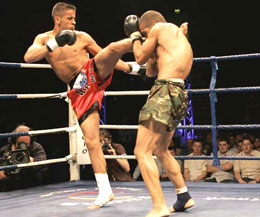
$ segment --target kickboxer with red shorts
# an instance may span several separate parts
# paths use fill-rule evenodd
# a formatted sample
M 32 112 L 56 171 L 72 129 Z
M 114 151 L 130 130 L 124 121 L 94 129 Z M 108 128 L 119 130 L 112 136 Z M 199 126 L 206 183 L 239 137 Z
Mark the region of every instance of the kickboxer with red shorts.
M 108 178 L 106 168 L 106 163 L 103 152 L 100 145 L 99 130 L 99 123 L 100 119 L 99 112 L 105 88 L 110 84 L 112 77 L 114 68 L 127 73 L 138 72 L 140 66 L 135 63 L 127 64 L 119 59 L 126 53 L 132 51 L 132 39 L 126 39 L 110 43 L 106 48 L 102 49 L 89 34 L 84 32 L 75 30 L 76 20 L 76 6 L 63 2 L 57 2 L 52 9 L 52 16 L 54 23 L 54 28 L 50 31 L 38 34 L 35 38 L 32 45 L 29 47 L 24 56 L 25 62 L 36 62 L 44 58 L 49 62 L 57 76 L 66 84 L 70 84 L 72 89 L 67 93 L 72 102 L 73 108 L 77 116 L 89 153 L 99 192 L 94 204 L 88 207 L 90 209 L 96 209 L 101 207 L 105 204 L 113 199 L 114 197 Z M 92 60 L 89 57 L 89 53 L 94 56 Z

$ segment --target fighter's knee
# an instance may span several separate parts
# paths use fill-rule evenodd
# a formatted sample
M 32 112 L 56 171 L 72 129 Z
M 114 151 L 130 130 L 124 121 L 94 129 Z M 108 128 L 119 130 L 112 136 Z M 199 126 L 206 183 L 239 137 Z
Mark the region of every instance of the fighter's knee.
M 167 148 L 161 147 L 162 146 L 157 146 L 155 150 L 154 149 L 154 154 L 159 158 L 163 158 L 164 155 L 167 154 Z
M 143 155 L 144 157 L 144 155 L 143 151 L 138 148 L 135 148 L 134 151 L 134 155 L 135 155 L 137 159 L 140 159 Z
M 98 140 L 94 140 L 87 138 L 85 138 L 85 143 L 87 147 L 89 152 L 96 151 L 96 149 L 100 148 L 99 145 L 99 141 Z

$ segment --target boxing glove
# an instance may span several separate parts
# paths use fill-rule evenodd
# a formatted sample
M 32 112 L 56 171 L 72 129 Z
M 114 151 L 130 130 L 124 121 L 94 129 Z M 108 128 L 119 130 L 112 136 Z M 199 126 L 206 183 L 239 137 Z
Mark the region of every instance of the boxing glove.
M 76 39 L 76 35 L 74 31 L 68 30 L 62 30 L 54 37 L 56 38 L 51 39 L 48 41 L 47 41 L 46 45 L 49 51 L 53 52 L 56 48 L 61 47 L 67 44 L 69 45 L 73 45 L 75 43 Z
M 127 36 L 130 37 L 130 35 L 134 32 L 139 31 L 139 18 L 135 15 L 130 15 L 126 17 L 124 21 L 124 30 Z

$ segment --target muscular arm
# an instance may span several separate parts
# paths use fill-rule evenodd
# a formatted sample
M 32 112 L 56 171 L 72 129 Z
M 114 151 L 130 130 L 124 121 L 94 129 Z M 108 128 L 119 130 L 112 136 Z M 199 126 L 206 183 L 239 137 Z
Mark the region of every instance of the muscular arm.
M 133 44 L 133 51 L 135 58 L 136 62 L 140 65 L 141 65 L 145 64 L 154 52 L 156 47 L 157 43 L 159 28 L 159 27 L 155 25 L 150 31 L 148 37 L 143 44 L 138 40 L 136 40 Z M 134 32 L 133 35 L 137 35 L 138 34 L 141 36 L 140 32 Z
M 25 62 L 35 62 L 40 60 L 44 58 L 48 52 L 48 48 L 47 47 L 44 43 L 44 40 L 46 36 L 47 35 L 41 34 L 35 37 L 33 44 L 28 48 L 28 49 L 25 54 L 24 57 Z
M 147 62 L 146 67 L 146 74 L 148 77 L 152 77 L 157 75 L 158 74 L 158 70 L 156 64 L 156 60 L 155 56 L 151 57 L 150 57 Z

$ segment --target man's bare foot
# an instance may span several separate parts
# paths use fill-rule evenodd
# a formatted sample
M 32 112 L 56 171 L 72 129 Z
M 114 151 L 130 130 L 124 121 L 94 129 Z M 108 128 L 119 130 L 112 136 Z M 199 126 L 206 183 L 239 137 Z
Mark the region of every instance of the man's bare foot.
M 168 209 L 166 208 L 164 209 L 159 210 L 153 209 L 145 216 L 147 217 L 166 217 L 170 216 L 170 213 Z
M 184 206 L 183 209 L 177 210 L 177 212 L 184 211 L 187 209 L 188 209 L 194 206 L 195 205 L 195 201 L 193 199 L 189 199 Z M 176 211 L 172 205 L 169 209 L 169 210 L 171 213 Z
M 101 208 L 103 206 L 114 199 L 115 197 L 113 193 L 111 193 L 109 197 L 106 198 L 104 197 L 103 196 L 101 200 L 100 197 L 97 198 L 93 205 L 88 206 L 87 209 L 92 210 Z

